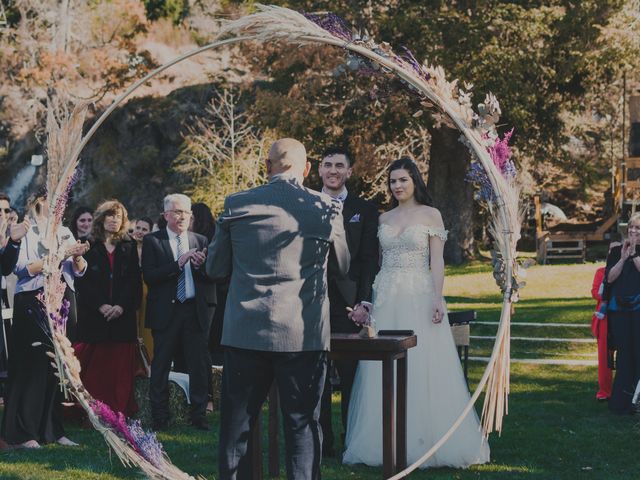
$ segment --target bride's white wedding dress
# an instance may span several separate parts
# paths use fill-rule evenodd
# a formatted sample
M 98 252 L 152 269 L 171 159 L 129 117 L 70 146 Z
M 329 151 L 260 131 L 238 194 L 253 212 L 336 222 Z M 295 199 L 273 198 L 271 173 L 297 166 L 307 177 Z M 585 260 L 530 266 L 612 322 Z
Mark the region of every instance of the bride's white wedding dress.
M 469 400 L 469 394 L 446 314 L 440 325 L 432 322 L 433 281 L 429 265 L 429 236 L 437 236 L 446 241 L 446 230 L 418 224 L 409 227 L 398 235 L 389 225 L 381 224 L 378 233 L 383 254 L 382 267 L 373 284 L 374 300 L 373 314 L 378 329 L 411 329 L 417 334 L 418 344 L 408 352 L 408 377 L 407 448 L 409 465 L 417 460 L 446 433 Z M 351 396 L 343 462 L 347 464 L 363 463 L 372 466 L 382 465 L 382 431 L 381 362 L 360 361 Z M 481 432 L 477 413 L 472 409 L 452 437 L 420 468 L 446 466 L 461 468 L 489 461 L 489 447 Z

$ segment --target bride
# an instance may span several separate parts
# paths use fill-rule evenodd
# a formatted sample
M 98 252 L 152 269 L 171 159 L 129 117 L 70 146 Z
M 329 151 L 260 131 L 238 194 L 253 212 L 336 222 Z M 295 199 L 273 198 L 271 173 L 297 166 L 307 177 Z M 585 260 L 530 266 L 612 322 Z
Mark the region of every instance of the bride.
M 388 171 L 388 186 L 393 195 L 393 209 L 381 215 L 378 235 L 382 252 L 381 270 L 375 279 L 372 314 L 379 329 L 412 329 L 417 334 L 418 344 L 408 352 L 407 450 L 409 463 L 413 463 L 431 448 L 448 430 L 468 402 L 469 394 L 452 336 L 442 295 L 444 276 L 443 247 L 447 237 L 439 210 L 431 207 L 425 184 L 414 162 L 408 158 L 402 158 L 392 163 Z M 353 387 L 349 410 L 343 462 L 347 464 L 363 463 L 372 466 L 382 465 L 382 426 L 381 367 L 379 362 L 360 361 Z M 473 408 L 452 436 L 421 468 L 445 466 L 462 467 L 489 462 L 489 446 L 480 429 L 478 418 Z

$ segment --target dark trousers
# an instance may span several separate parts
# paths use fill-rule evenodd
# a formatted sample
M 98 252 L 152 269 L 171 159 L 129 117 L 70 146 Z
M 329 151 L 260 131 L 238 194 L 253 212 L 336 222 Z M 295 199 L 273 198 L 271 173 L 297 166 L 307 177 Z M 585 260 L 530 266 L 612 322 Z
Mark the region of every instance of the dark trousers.
M 176 303 L 172 318 L 167 328 L 160 330 L 156 329 L 152 331 L 154 343 L 154 355 L 151 367 L 151 373 L 149 395 L 153 421 L 158 422 L 165 422 L 169 420 L 169 397 L 168 378 L 175 351 L 178 344 L 182 345 L 189 376 L 189 393 L 191 405 L 191 421 L 198 421 L 205 417 L 208 398 L 208 380 L 211 370 L 207 345 L 209 332 L 203 332 L 198 319 L 195 301 L 183 304 Z
M 37 297 L 41 290 L 16 294 L 14 298 L 14 314 L 11 341 L 9 348 L 8 390 L 0 434 L 9 444 L 17 444 L 32 440 L 45 443 L 50 443 L 65 435 L 62 420 L 62 396 L 54 369 L 48 356 L 50 342 L 48 325 L 43 307 Z
M 343 429 L 343 433 L 346 433 L 348 417 L 348 411 L 351 392 L 358 364 L 358 361 L 348 360 L 334 360 L 333 363 L 337 371 L 340 378 L 341 404 L 341 417 Z M 323 392 L 320 419 L 323 435 L 323 451 L 328 453 L 334 448 L 334 436 L 332 424 L 332 386 L 328 374 Z M 356 333 L 361 329 L 351 321 L 346 315 L 346 309 L 340 312 L 331 311 L 331 333 Z
M 219 452 L 219 479 L 224 480 L 247 480 L 251 478 L 248 467 L 247 446 L 250 431 L 274 380 L 277 385 L 283 419 L 286 450 L 286 467 L 288 480 L 315 480 L 320 478 L 320 468 L 322 433 L 319 424 L 320 402 L 326 374 L 327 352 L 318 351 L 282 353 L 226 348 L 224 354 L 224 363 L 222 383 L 221 414 Z
M 609 327 L 612 335 L 612 342 L 617 351 L 616 360 L 616 372 L 609 404 L 609 408 L 613 413 L 622 414 L 632 413 L 632 398 L 640 376 L 640 312 L 608 312 Z

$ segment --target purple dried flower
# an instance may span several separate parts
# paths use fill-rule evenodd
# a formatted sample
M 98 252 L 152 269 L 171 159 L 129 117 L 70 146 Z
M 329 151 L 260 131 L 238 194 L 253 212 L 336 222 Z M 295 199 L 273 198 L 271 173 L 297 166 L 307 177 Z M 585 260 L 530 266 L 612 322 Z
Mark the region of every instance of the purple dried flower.
M 140 452 L 144 458 L 157 468 L 161 469 L 164 463 L 165 453 L 161 444 L 157 439 L 155 433 L 151 432 L 145 432 L 142 427 L 140 420 L 135 420 L 129 423 L 129 429 L 134 440 Z
M 334 36 L 350 43 L 353 39 L 351 30 L 345 20 L 333 13 L 320 14 L 303 12 L 303 16 L 323 29 L 330 33 Z
M 402 67 L 409 67 L 422 78 L 427 81 L 431 80 L 431 76 L 423 67 L 417 60 L 411 51 L 407 48 L 403 46 L 402 49 L 404 53 L 400 56 L 394 54 L 392 57 L 395 63 L 396 63 Z
M 512 179 L 516 177 L 517 173 L 517 171 L 514 163 L 510 160 L 509 160 L 503 165 L 502 172 L 503 176 L 508 179 Z
M 71 189 L 75 183 L 79 180 L 80 176 L 80 172 L 78 168 L 76 168 L 73 173 L 70 177 L 67 184 L 65 188 L 61 194 L 57 199 L 53 209 L 53 213 L 56 220 L 57 224 L 61 224 L 62 220 L 66 207 Z
M 466 181 L 474 183 L 478 188 L 480 199 L 487 202 L 492 201 L 495 199 L 493 188 L 488 176 L 481 163 L 477 161 L 471 162 L 471 164 L 465 178 Z
M 516 177 L 517 173 L 515 165 L 511 159 L 512 153 L 508 143 L 513 133 L 514 129 L 509 130 L 502 139 L 498 137 L 492 146 L 486 148 L 493 162 L 504 178 L 508 180 Z M 480 199 L 486 201 L 493 201 L 495 198 L 493 187 L 485 170 L 480 162 L 472 162 L 465 178 L 466 180 L 474 183 L 478 186 Z
M 115 412 L 106 404 L 98 400 L 94 399 L 91 405 L 94 412 L 101 420 L 101 421 L 114 430 L 123 438 L 135 449 L 137 453 L 142 454 L 126 422 L 124 415 L 120 412 Z
M 66 299 L 63 299 L 59 315 L 59 322 L 58 326 L 66 329 L 66 325 L 70 311 L 70 301 Z
M 422 67 L 415 57 L 409 49 L 403 46 L 402 49 L 405 54 L 399 57 L 403 62 L 407 64 L 418 74 L 422 74 Z
M 63 299 L 61 306 L 58 312 L 50 313 L 49 315 L 56 330 L 66 331 L 66 326 L 70 310 L 70 303 L 68 299 Z
M 498 137 L 493 145 L 487 149 L 494 163 L 499 170 L 504 174 L 503 170 L 506 163 L 510 160 L 512 154 L 508 143 L 514 131 L 513 127 L 511 130 L 504 135 L 503 140 Z

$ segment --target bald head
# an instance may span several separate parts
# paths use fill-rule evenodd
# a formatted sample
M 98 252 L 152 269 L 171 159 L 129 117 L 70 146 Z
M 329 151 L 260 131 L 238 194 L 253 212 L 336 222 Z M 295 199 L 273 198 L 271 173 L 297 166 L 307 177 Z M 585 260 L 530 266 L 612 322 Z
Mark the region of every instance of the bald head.
M 287 172 L 291 174 L 302 178 L 307 176 L 310 166 L 307 160 L 305 147 L 302 143 L 294 139 L 289 138 L 285 138 L 275 141 L 269 151 L 267 162 L 267 169 L 269 176 Z

